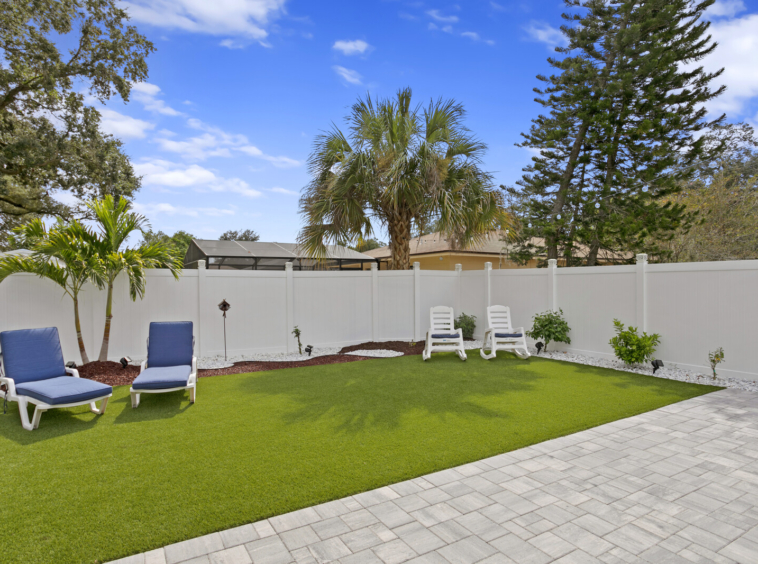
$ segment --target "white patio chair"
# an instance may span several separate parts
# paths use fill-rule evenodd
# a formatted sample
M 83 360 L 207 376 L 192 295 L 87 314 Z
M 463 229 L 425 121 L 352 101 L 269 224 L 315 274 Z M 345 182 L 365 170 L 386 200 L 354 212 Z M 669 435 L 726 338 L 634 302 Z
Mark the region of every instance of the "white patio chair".
M 525 332 L 523 327 L 513 329 L 509 307 L 497 305 L 487 308 L 487 314 L 488 324 L 480 352 L 481 357 L 487 360 L 495 358 L 498 350 L 512 352 L 522 359 L 530 358 L 525 338 Z M 484 352 L 487 348 L 491 349 L 489 353 Z
M 464 346 L 462 330 L 454 327 L 454 312 L 453 308 L 444 306 L 435 306 L 430 309 L 430 329 L 426 335 L 426 345 L 422 355 L 424 361 L 430 358 L 432 352 L 456 352 L 461 360 L 465 361 L 467 357 Z
M 192 322 L 151 322 L 149 329 L 148 350 L 148 358 L 141 363 L 140 372 L 130 388 L 132 407 L 137 408 L 140 402 L 140 393 L 164 393 L 187 389 L 190 393 L 190 402 L 194 404 L 196 399 L 197 371 L 197 359 L 193 354 L 194 342 Z
M 0 343 L 2 347 L 2 363 L 3 371 L 0 371 L 0 384 L 5 384 L 6 392 L 0 392 L 0 396 L 6 400 L 17 402 L 23 428 L 30 431 L 38 428 L 42 413 L 55 408 L 66 408 L 89 404 L 91 412 L 104 415 L 108 401 L 112 394 L 112 387 L 92 380 L 80 378 L 77 370 L 65 366 L 57 328 L 47 328 L 7 331 L 0 333 Z M 35 406 L 33 417 L 29 422 L 27 407 L 29 403 Z M 100 410 L 96 406 L 96 402 L 102 400 Z

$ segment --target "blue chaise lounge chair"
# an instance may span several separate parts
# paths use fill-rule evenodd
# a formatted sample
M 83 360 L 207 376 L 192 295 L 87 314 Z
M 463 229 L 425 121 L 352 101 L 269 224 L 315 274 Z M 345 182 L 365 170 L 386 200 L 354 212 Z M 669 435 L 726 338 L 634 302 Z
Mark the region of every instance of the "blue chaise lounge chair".
M 141 393 L 163 393 L 186 389 L 190 389 L 190 402 L 195 403 L 197 375 L 196 359 L 193 355 L 194 340 L 192 322 L 151 322 L 149 331 L 147 360 L 142 363 L 139 376 L 135 379 L 130 390 L 133 409 L 139 406 Z
M 74 407 L 89 403 L 92 413 L 104 414 L 109 400 L 112 395 L 112 387 L 95 381 L 80 378 L 77 370 L 65 366 L 57 327 L 49 328 L 6 331 L 0 333 L 0 346 L 2 350 L 2 366 L 3 370 L 0 374 L 0 383 L 5 385 L 6 391 L 0 393 L 8 401 L 17 401 L 23 428 L 30 431 L 38 428 L 40 422 L 41 414 L 50 409 Z M 31 423 L 28 415 L 27 404 L 36 405 Z M 102 399 L 101 409 L 97 409 L 95 403 Z

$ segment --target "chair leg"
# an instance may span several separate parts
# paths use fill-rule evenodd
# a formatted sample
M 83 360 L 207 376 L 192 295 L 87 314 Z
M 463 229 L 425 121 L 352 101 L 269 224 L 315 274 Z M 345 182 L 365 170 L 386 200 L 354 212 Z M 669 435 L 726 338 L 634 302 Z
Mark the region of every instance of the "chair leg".
M 459 358 L 463 361 L 467 360 L 467 356 L 466 354 L 463 340 L 461 339 L 459 342 L 459 348 L 457 352 Z
M 195 403 L 196 399 L 196 384 L 191 388 L 190 389 L 190 401 L 193 405 Z
M 495 358 L 496 352 L 494 344 L 494 340 L 493 336 L 491 332 L 486 332 L 483 340 L 482 347 L 480 350 L 480 355 L 483 359 L 488 360 Z M 485 350 L 489 344 L 490 353 L 486 353 Z
M 28 404 L 26 400 L 19 397 L 19 399 L 17 400 L 22 427 L 26 430 L 31 431 L 35 428 L 29 420 L 27 406 Z M 35 408 L 35 417 L 37 417 L 37 411 Z
M 429 359 L 431 355 L 431 349 L 430 338 L 428 334 L 427 333 L 426 341 L 426 345 L 424 350 L 422 353 L 422 359 L 425 361 Z
M 90 405 L 90 411 L 96 414 L 97 414 L 101 415 L 105 413 L 107 406 L 109 398 L 110 397 L 107 397 L 102 400 L 100 409 L 97 409 L 96 404 L 96 402 L 91 402 Z
M 140 400 L 140 394 L 136 392 L 133 391 L 130 393 L 131 397 L 132 408 L 136 408 L 139 406 Z
M 47 410 L 43 409 L 36 405 L 35 410 L 33 416 L 32 425 L 32 429 L 38 429 L 42 413 L 43 413 Z

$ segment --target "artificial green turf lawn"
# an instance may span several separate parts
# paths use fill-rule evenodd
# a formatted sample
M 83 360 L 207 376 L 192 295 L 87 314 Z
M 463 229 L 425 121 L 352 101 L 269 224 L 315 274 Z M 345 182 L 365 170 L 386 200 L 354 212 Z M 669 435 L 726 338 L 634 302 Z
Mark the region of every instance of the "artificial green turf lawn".
M 3 483 L 0 505 L 0 556 L 1 562 L 46 563 L 82 563 L 103 562 L 466 463 L 623 418 L 719 389 L 563 362 L 532 358 L 525 362 L 503 352 L 489 362 L 471 350 L 465 364 L 452 353 L 435 354 L 429 362 L 414 356 L 205 378 L 198 383 L 197 405 L 188 404 L 188 393 L 144 394 L 139 409 L 130 408 L 128 387 L 116 388 L 105 416 L 98 417 L 82 408 L 45 412 L 38 431 L 23 431 L 15 402 L 0 420 L 0 474 Z

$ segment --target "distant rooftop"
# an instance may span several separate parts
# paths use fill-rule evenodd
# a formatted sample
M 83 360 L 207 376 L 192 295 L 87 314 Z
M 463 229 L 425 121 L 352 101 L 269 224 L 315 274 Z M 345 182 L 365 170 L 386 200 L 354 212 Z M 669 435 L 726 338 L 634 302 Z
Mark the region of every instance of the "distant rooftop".
M 211 240 L 193 239 L 185 255 L 184 264 L 185 268 L 197 268 L 197 261 L 206 260 L 206 268 L 219 269 L 284 270 L 286 262 L 292 262 L 295 270 L 304 270 L 361 268 L 362 263 L 377 262 L 374 257 L 337 245 L 327 245 L 327 259 L 319 261 L 309 258 L 299 245 L 292 243 Z

